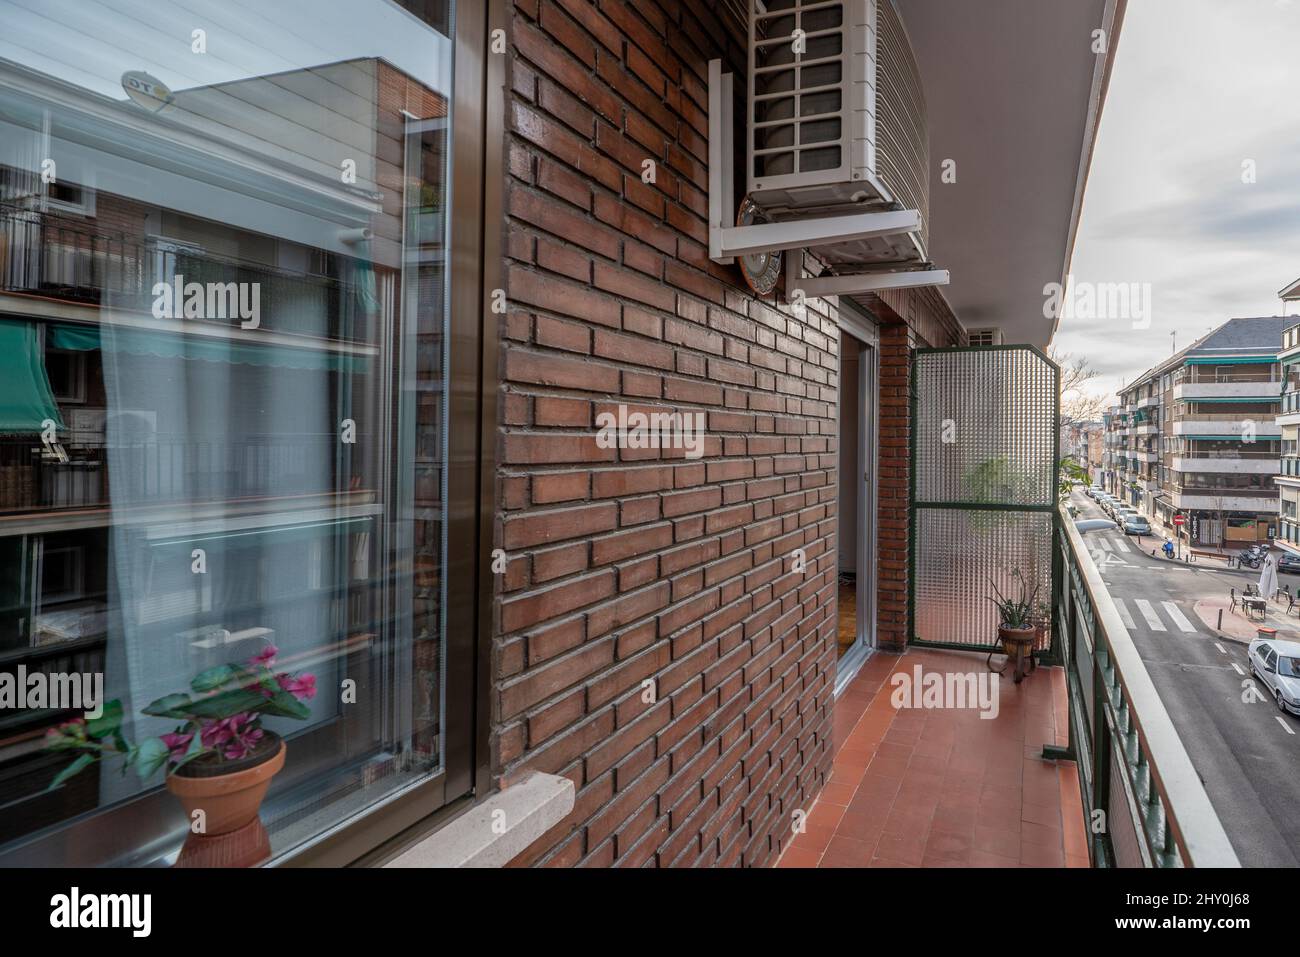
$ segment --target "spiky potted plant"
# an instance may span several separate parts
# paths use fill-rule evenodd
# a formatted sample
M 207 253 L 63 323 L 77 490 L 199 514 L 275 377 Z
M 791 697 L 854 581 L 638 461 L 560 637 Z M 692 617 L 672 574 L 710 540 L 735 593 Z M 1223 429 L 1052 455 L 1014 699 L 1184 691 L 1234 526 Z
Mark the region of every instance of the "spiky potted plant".
M 1030 656 L 1039 631 L 1042 605 L 1037 598 L 1039 585 L 1035 583 L 1031 586 L 1020 569 L 1016 568 L 1012 572 L 1016 590 L 1009 596 L 1002 593 L 996 582 L 991 580 L 990 584 L 995 594 L 988 599 L 998 607 L 999 623 L 998 636 L 1004 653 L 1014 662 L 1014 680 L 1017 684 L 1024 678 L 1026 658 Z
M 278 649 L 270 645 L 247 662 L 232 662 L 203 670 L 190 681 L 190 692 L 176 692 L 155 700 L 142 710 L 145 715 L 175 719 L 181 722 L 173 731 L 131 745 L 122 733 L 123 709 L 118 699 L 106 703 L 101 718 L 72 720 L 46 732 L 46 750 L 78 754 L 49 785 L 52 790 L 97 760 L 121 759 L 123 772 L 133 767 L 143 782 L 166 767 L 166 786 L 183 804 L 191 828 L 175 866 L 250 866 L 270 856 L 269 839 L 259 817 L 260 806 L 273 777 L 284 765 L 286 744 L 278 734 L 261 726 L 263 717 L 309 718 L 311 710 L 303 702 L 315 695 L 315 677 L 310 674 L 294 675 L 273 669 Z

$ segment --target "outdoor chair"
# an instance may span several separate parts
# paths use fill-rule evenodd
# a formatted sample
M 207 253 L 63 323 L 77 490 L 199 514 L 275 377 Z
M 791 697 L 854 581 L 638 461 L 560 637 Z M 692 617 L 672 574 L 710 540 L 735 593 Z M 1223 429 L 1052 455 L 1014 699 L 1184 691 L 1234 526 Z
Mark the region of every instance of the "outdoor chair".
M 1236 613 L 1239 602 L 1234 588 L 1230 588 L 1230 610 L 1232 613 Z

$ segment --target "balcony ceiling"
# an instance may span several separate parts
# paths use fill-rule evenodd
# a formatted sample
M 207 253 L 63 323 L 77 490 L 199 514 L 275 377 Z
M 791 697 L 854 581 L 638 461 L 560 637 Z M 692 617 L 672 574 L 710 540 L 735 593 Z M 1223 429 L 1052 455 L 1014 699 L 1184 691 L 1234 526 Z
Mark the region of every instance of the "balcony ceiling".
M 1094 56 L 1091 36 L 1118 3 L 1117 32 L 1124 0 L 978 0 L 898 0 L 924 83 L 929 115 L 931 168 L 930 257 L 951 272 L 951 284 L 942 291 L 966 329 L 1000 326 L 1006 341 L 1046 346 L 1055 331 L 1056 319 L 1043 317 L 1045 284 L 1064 281 L 1072 251 L 1080 204 L 1111 56 Z M 941 182 L 942 160 L 956 159 L 956 184 Z

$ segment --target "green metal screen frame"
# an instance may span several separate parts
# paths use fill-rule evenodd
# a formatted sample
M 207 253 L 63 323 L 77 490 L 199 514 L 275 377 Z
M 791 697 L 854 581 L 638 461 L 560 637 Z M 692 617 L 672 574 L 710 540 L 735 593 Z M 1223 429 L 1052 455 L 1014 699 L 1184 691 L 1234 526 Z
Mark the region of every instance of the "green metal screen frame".
M 907 629 L 909 646 L 966 651 L 992 650 L 997 647 L 996 639 L 984 647 L 960 642 L 923 640 L 916 633 L 917 542 L 918 512 L 923 509 L 936 510 L 946 509 L 976 511 L 1032 513 L 1052 516 L 1051 540 L 1054 544 L 1059 525 L 1058 503 L 1060 476 L 1060 367 L 1044 351 L 1030 344 L 929 347 L 913 348 L 909 361 L 909 447 Z M 1052 433 L 1051 484 L 1052 503 L 1042 505 L 957 501 L 917 501 L 919 396 L 918 356 L 939 354 L 1006 352 L 1010 351 L 1029 352 L 1039 358 L 1052 372 L 1054 384 L 1052 409 L 1057 424 Z M 1051 632 L 1049 649 L 1034 651 L 1037 660 L 1053 664 L 1061 662 L 1056 628 L 1049 625 Z M 1050 605 L 1055 609 L 1060 589 L 1060 575 L 1053 546 L 1050 577 Z

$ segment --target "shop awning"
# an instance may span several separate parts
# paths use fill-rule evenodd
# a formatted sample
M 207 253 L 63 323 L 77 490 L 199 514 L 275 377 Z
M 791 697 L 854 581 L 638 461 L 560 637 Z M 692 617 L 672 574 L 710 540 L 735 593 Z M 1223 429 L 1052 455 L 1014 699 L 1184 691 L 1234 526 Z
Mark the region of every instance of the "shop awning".
M 243 364 L 318 371 L 368 373 L 371 369 L 371 357 L 347 355 L 319 349 L 245 342 L 222 338 L 118 327 L 106 327 L 55 324 L 47 332 L 49 347 L 76 351 L 101 350 L 167 358 Z
M 21 320 L 0 320 L 0 433 L 18 434 L 39 433 L 44 430 L 46 421 L 52 421 L 59 430 L 65 428 L 47 376 L 35 323 Z

